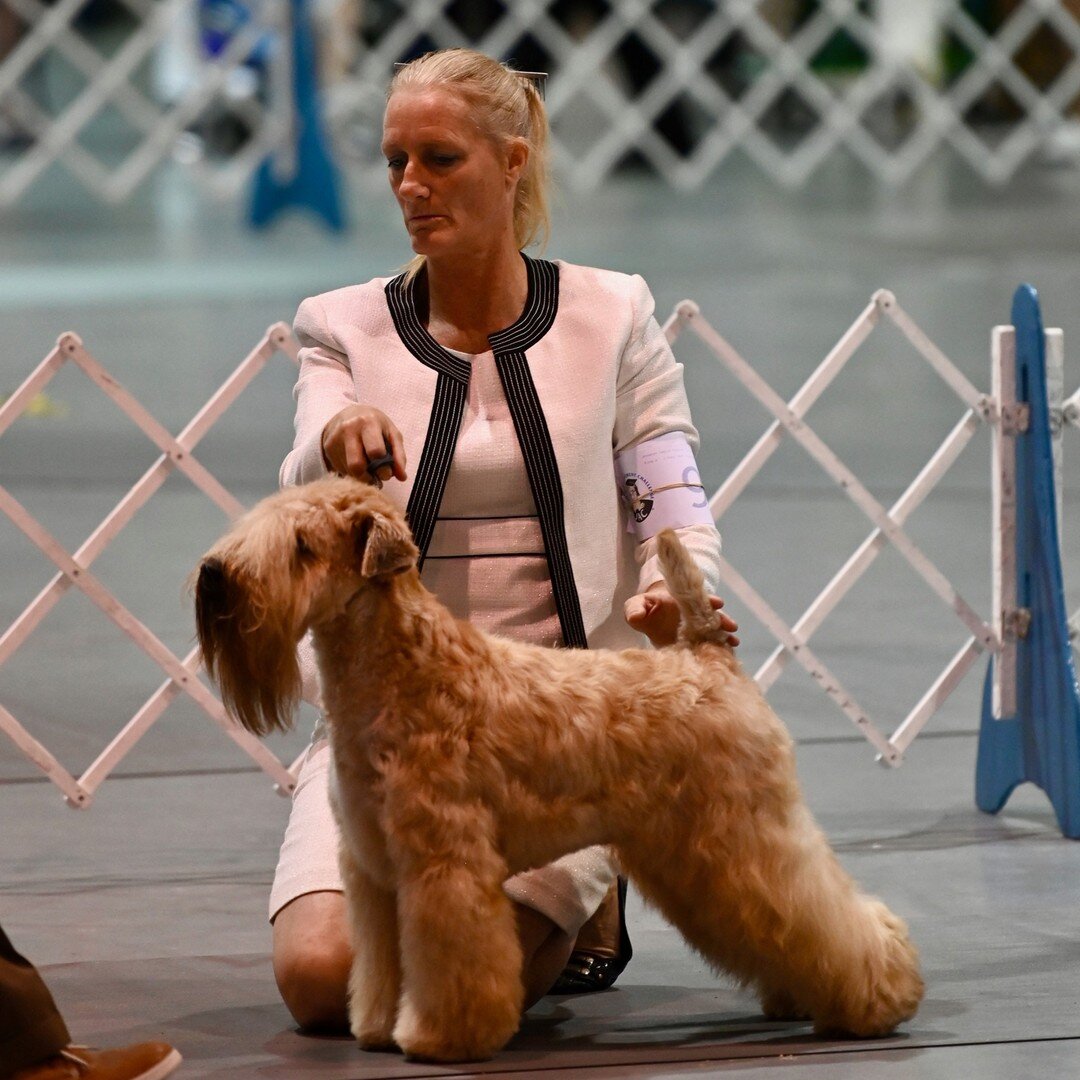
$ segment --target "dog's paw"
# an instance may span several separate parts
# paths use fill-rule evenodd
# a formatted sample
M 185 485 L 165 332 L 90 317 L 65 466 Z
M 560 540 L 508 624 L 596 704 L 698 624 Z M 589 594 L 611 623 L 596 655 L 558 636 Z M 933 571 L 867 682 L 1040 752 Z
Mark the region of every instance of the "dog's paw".
M 395 1039 L 409 1061 L 432 1063 L 457 1063 L 486 1061 L 494 1057 L 514 1033 L 495 1030 L 489 1028 L 468 1030 L 464 1025 L 448 1025 L 444 1028 L 433 1024 L 403 1024 L 399 1021 L 395 1034 Z
M 353 1032 L 360 1050 L 367 1052 L 400 1053 L 401 1049 L 390 1034 L 383 1032 Z
M 421 1063 L 455 1063 L 478 1062 L 490 1060 L 500 1047 L 474 1046 L 459 1040 L 433 1039 L 428 1040 L 419 1039 L 409 1041 L 402 1049 L 407 1061 Z

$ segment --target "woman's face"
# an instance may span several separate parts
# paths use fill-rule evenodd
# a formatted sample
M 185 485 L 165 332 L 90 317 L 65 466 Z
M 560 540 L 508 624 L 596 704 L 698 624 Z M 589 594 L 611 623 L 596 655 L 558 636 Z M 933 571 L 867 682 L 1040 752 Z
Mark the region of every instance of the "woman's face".
M 528 153 L 523 140 L 515 140 L 503 151 L 479 129 L 467 102 L 455 92 L 440 88 L 396 90 L 389 99 L 384 118 L 382 149 L 387 160 L 391 187 L 399 203 L 414 252 L 428 256 L 483 254 L 513 235 L 513 209 L 515 189 Z

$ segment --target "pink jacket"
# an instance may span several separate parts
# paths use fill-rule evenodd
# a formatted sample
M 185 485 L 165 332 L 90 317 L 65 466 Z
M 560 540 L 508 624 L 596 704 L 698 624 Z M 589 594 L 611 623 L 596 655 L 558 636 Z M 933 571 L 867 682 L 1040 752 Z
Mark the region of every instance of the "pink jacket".
M 530 296 L 519 322 L 490 338 L 519 437 L 543 529 L 556 604 L 567 644 L 617 648 L 641 644 L 643 639 L 626 625 L 622 612 L 624 600 L 660 578 L 652 540 L 639 544 L 627 527 L 614 476 L 613 455 L 634 444 L 673 431 L 685 432 L 695 450 L 699 439 L 690 417 L 681 371 L 654 316 L 654 300 L 641 277 L 526 257 Z M 401 430 L 410 464 L 408 482 L 390 482 L 384 491 L 405 509 L 422 552 L 430 539 L 466 393 L 469 363 L 440 348 L 422 326 L 411 287 L 400 278 L 381 278 L 307 299 L 299 307 L 294 328 L 302 347 L 293 448 L 281 467 L 281 485 L 304 483 L 325 474 L 320 435 L 329 418 L 359 400 L 385 411 Z M 720 538 L 714 527 L 698 525 L 680 531 L 713 590 L 717 585 Z

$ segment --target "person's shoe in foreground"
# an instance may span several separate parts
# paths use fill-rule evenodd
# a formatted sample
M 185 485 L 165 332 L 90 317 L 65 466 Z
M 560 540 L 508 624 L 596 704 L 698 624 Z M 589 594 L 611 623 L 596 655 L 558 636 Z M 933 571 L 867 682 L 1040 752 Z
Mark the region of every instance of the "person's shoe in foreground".
M 25 1067 L 11 1075 L 9 1080 L 161 1080 L 173 1073 L 182 1061 L 180 1053 L 168 1044 L 156 1042 L 146 1042 L 118 1048 L 98 1050 L 80 1046 L 71 1046 L 37 1064 Z

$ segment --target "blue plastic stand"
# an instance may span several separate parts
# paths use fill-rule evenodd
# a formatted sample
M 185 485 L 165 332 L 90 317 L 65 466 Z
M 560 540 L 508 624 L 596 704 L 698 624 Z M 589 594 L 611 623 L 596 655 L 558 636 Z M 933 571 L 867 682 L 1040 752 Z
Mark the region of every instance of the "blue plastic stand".
M 308 207 L 323 219 L 331 230 L 341 232 L 345 227 L 338 174 L 329 153 L 321 116 L 316 73 L 316 53 L 305 0 L 290 0 L 293 53 L 293 90 L 296 127 L 294 153 L 295 172 L 292 176 L 279 177 L 272 154 L 261 163 L 254 177 L 249 219 L 254 228 L 264 227 L 289 207 Z
M 1029 430 L 1016 439 L 1017 559 L 1017 604 L 1031 612 L 1029 632 L 1017 642 L 1017 714 L 1011 719 L 994 720 L 991 710 L 993 657 L 985 680 L 976 771 L 976 802 L 981 811 L 997 813 L 1018 784 L 1029 780 L 1047 793 L 1065 837 L 1080 838 L 1080 702 L 1067 623 L 1059 546 L 1045 361 L 1045 339 L 1037 292 L 1025 284 L 1014 294 L 1012 318 L 1016 339 L 1016 397 L 1030 406 Z

